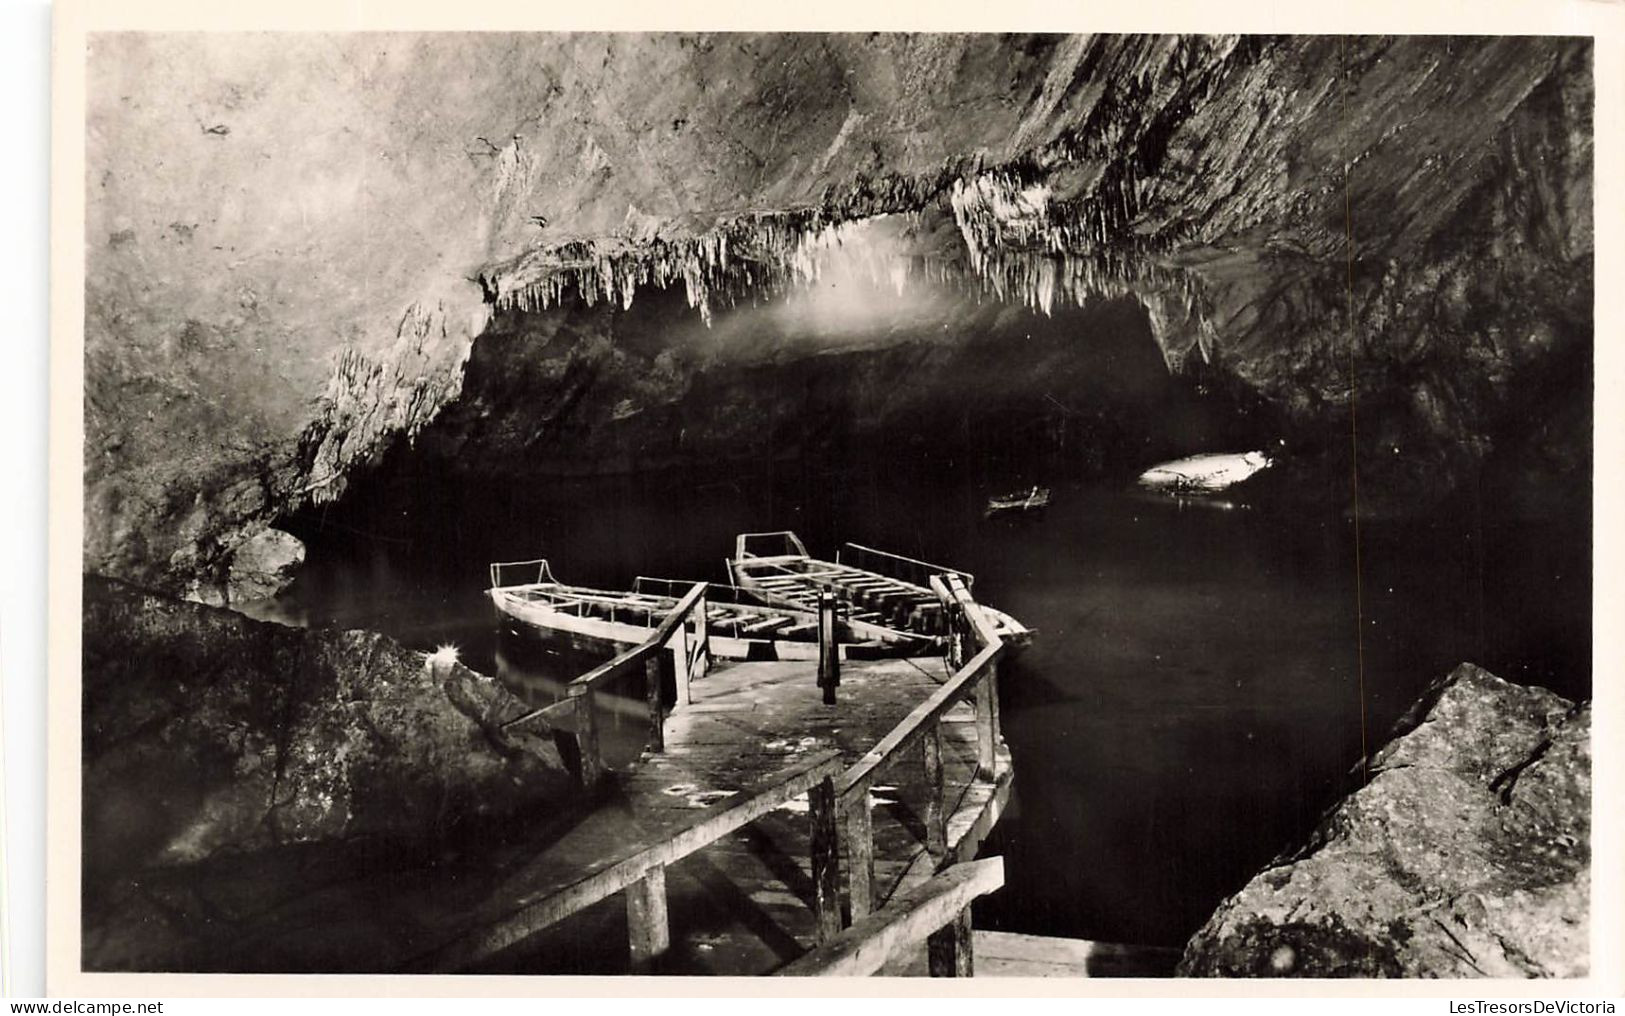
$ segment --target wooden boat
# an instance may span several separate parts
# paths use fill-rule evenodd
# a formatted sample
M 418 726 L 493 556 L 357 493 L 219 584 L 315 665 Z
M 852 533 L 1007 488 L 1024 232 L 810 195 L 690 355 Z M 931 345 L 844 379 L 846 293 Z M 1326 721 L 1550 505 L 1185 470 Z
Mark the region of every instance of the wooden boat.
M 959 576 L 970 589 L 975 578 L 966 572 L 849 543 L 841 548 L 834 562 L 813 558 L 793 531 L 738 534 L 734 557 L 727 562 L 733 585 L 759 596 L 765 602 L 791 609 L 815 609 L 821 592 L 832 592 L 853 606 L 848 617 L 855 621 L 888 626 L 928 636 L 946 636 L 948 625 L 942 602 L 930 586 L 931 577 L 950 574 Z M 1025 640 L 1031 631 L 1010 616 L 983 604 L 984 608 L 1002 635 L 1017 641 Z
M 498 563 L 490 565 L 491 585 L 487 592 L 500 614 L 552 640 L 580 650 L 617 652 L 644 642 L 695 582 L 639 577 L 632 591 L 614 591 L 558 583 L 545 559 L 531 561 Z M 748 660 L 817 660 L 819 652 L 817 612 L 763 603 L 744 590 L 707 583 L 706 610 L 709 647 L 713 658 Z M 841 617 L 837 629 L 840 652 L 846 659 L 872 659 L 930 655 L 941 650 L 939 641 L 920 633 L 898 630 L 864 620 Z M 523 569 L 523 581 L 509 580 Z
M 1160 464 L 1145 471 L 1138 480 L 1142 487 L 1178 494 L 1203 494 L 1221 491 L 1248 478 L 1273 464 L 1271 458 L 1261 450 L 1243 453 L 1209 453 L 1196 455 Z
M 1038 512 L 1048 507 L 1051 497 L 1051 489 L 1034 485 L 1029 491 L 1021 491 L 989 498 L 984 514 L 985 519 L 999 514 L 1015 512 Z

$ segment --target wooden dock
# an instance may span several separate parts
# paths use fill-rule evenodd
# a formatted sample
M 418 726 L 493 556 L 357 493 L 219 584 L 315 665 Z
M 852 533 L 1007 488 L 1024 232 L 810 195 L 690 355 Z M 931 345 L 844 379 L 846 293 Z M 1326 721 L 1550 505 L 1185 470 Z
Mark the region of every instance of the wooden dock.
M 199 912 L 180 913 L 209 937 L 200 969 L 269 972 L 901 976 L 1166 977 L 1177 957 L 1172 951 L 974 931 L 970 905 L 1005 882 L 1003 858 L 976 856 L 1008 801 L 1014 773 L 999 727 L 997 681 L 1006 643 L 957 577 L 932 581 L 950 630 L 943 657 L 863 661 L 715 661 L 708 646 L 706 586 L 695 584 L 647 639 L 571 681 L 561 701 L 489 721 L 489 736 L 515 752 L 540 737 L 558 746 L 577 777 L 578 793 L 526 815 L 503 815 L 457 848 L 433 856 L 387 857 L 357 869 L 308 851 L 290 859 L 298 874 L 275 868 L 270 880 L 240 873 L 193 901 L 178 886 L 165 896 Z M 270 898 L 258 891 L 266 883 L 298 887 Z
M 741 975 L 830 972 L 836 969 L 899 973 L 926 954 L 933 973 L 969 973 L 971 960 L 970 900 L 1003 884 L 1001 860 L 969 864 L 1006 803 L 1011 782 L 1010 758 L 998 729 L 997 664 L 1006 647 L 956 578 L 938 588 L 959 629 L 947 657 L 845 663 L 833 702 L 818 662 L 716 662 L 708 658 L 704 585 L 696 585 L 649 640 L 571 682 L 569 698 L 509 722 L 566 731 L 578 747 L 580 780 L 594 805 L 549 843 L 505 870 L 476 903 L 436 929 L 437 946 L 413 957 L 408 969 L 448 972 L 647 973 Z M 630 691 L 644 709 L 647 748 L 635 763 L 612 772 L 599 753 L 603 725 L 628 714 L 603 700 Z
M 492 893 L 490 906 L 466 920 L 481 931 L 433 957 L 432 968 L 519 972 L 609 972 L 603 956 L 628 956 L 626 920 L 612 901 L 528 934 L 523 904 L 553 895 L 582 874 L 604 869 L 610 860 L 668 840 L 696 815 L 769 776 L 826 751 L 837 751 L 843 767 L 857 762 L 950 677 L 943 658 L 849 663 L 843 667 L 837 705 L 823 705 L 814 664 L 789 662 L 720 663 L 691 685 L 691 702 L 666 718 L 663 751 L 647 751 L 635 766 L 613 778 L 600 806 Z M 767 974 L 814 948 L 816 938 L 809 799 L 802 794 L 667 868 L 664 875 L 670 939 L 668 952 L 647 967 L 649 972 L 739 975 Z M 890 767 L 870 790 L 874 844 L 874 894 L 877 908 L 899 891 L 926 881 L 944 863 L 972 858 L 1008 797 L 1011 773 L 1007 751 L 999 745 L 997 779 L 977 781 L 976 711 L 964 701 L 947 710 L 940 727 L 947 861 L 933 858 L 926 845 L 930 804 L 923 752 L 912 752 Z M 850 871 L 850 853 L 840 851 L 840 869 Z
M 164 897 L 190 909 L 175 916 L 201 928 L 199 969 L 244 972 L 789 975 L 1160 976 L 1172 971 L 1174 952 L 972 930 L 970 904 L 1004 884 L 1003 859 L 975 857 L 1009 799 L 1013 773 L 999 727 L 996 680 L 1006 645 L 960 581 L 933 582 L 952 627 L 946 657 L 843 663 L 836 683 L 828 655 L 820 661 L 719 662 L 709 659 L 704 584 L 696 584 L 648 640 L 576 678 L 560 701 L 491 722 L 512 751 L 542 735 L 562 747 L 578 778 L 579 793 L 527 815 L 493 817 L 488 830 L 437 856 L 380 857 L 359 868 L 312 851 L 277 860 L 268 878 L 240 872 L 193 900 L 177 885 Z M 265 884 L 294 887 L 271 897 L 259 891 Z M 606 760 L 599 743 L 618 746 Z

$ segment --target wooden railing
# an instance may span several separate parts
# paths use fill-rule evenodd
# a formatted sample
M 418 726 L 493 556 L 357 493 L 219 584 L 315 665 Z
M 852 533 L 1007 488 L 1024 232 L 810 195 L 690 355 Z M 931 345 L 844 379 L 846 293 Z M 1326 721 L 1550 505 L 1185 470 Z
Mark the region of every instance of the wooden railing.
M 841 933 L 837 820 L 834 781 L 841 769 L 839 753 L 830 748 L 702 810 L 660 842 L 607 860 L 606 866 L 551 891 L 500 919 L 418 961 L 416 968 L 441 971 L 460 971 L 618 892 L 625 892 L 630 956 L 635 971 L 645 971 L 671 946 L 666 889 L 666 868 L 806 793 L 808 800 L 813 897 L 809 904 L 815 915 L 816 942 L 831 942 Z
M 596 697 L 625 675 L 641 673 L 649 723 L 648 744 L 654 751 L 664 750 L 664 724 L 666 712 L 663 689 L 668 684 L 675 686 L 675 709 L 691 701 L 691 681 L 705 673 L 710 661 L 706 582 L 695 583 L 643 643 L 627 650 L 573 680 L 567 687 L 567 698 L 528 712 L 505 723 L 504 728 L 538 724 L 572 731 L 578 751 L 577 779 L 584 788 L 592 789 L 604 775 L 605 767 L 599 744 Z
M 976 642 L 981 647 L 968 661 L 952 656 L 955 672 L 939 689 L 914 709 L 841 777 L 837 787 L 845 824 L 849 859 L 848 894 L 852 920 L 856 922 L 874 910 L 874 851 L 870 791 L 881 772 L 917 745 L 922 751 L 929 797 L 925 819 L 927 851 L 940 863 L 946 859 L 948 807 L 944 795 L 941 722 L 949 710 L 963 699 L 974 699 L 977 746 L 976 779 L 990 783 L 997 779 L 999 732 L 997 696 L 997 663 L 1007 649 L 992 623 L 970 595 L 962 578 L 954 572 L 930 580 L 950 613 L 957 634 L 953 644 Z
M 828 941 L 774 973 L 778 976 L 866 976 L 876 973 L 904 949 L 917 945 L 922 939 L 927 942 L 928 972 L 933 976 L 972 976 L 974 968 L 969 906 L 976 897 L 995 891 L 1004 884 L 1003 858 L 995 857 L 955 865 L 916 887 L 899 892 L 878 911 L 858 921 Z
M 917 745 L 922 752 L 929 794 L 925 819 L 927 850 L 938 866 L 949 864 L 941 721 L 962 700 L 974 701 L 978 781 L 991 784 L 999 779 L 998 662 L 1007 649 L 996 627 L 970 595 L 963 575 L 951 572 L 929 578 L 952 621 L 950 662 L 955 672 L 855 764 L 841 772 L 837 752 L 825 752 L 782 775 L 709 808 L 667 838 L 553 893 L 448 949 L 432 961 L 434 969 L 460 969 L 614 893 L 626 890 L 631 955 L 640 969 L 669 947 L 664 868 L 805 792 L 809 796 L 816 949 L 779 972 L 786 974 L 849 974 L 874 972 L 903 944 L 927 938 L 933 976 L 968 975 L 971 969 L 970 900 L 1003 885 L 1002 859 L 954 864 L 923 885 L 895 894 L 879 912 L 875 907 L 874 839 L 869 794 L 880 774 Z M 572 681 L 566 699 L 516 718 L 508 726 L 536 722 L 572 727 L 580 750 L 582 783 L 590 787 L 604 775 L 598 748 L 594 700 L 604 684 L 642 668 L 649 705 L 650 742 L 657 751 L 664 747 L 661 688 L 668 673 L 675 679 L 679 703 L 689 701 L 688 682 L 708 665 L 705 583 L 695 583 L 648 640 Z M 839 841 L 845 834 L 850 925 L 844 931 L 839 896 Z

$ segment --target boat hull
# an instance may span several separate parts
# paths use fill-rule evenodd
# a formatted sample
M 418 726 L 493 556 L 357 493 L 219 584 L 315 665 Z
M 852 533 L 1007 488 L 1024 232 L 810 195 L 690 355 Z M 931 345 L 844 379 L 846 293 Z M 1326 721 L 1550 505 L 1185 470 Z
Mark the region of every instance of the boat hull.
M 1145 471 L 1139 478 L 1139 484 L 1148 489 L 1174 493 L 1201 494 L 1219 492 L 1245 480 L 1271 465 L 1269 457 L 1260 452 L 1220 453 L 1198 455 L 1160 464 Z
M 568 648 L 595 653 L 617 653 L 644 643 L 654 631 L 653 626 L 574 614 L 523 600 L 494 589 L 490 594 L 499 613 L 510 623 L 523 626 L 524 632 Z M 712 658 L 757 661 L 818 661 L 820 647 L 816 639 L 752 638 L 710 630 L 706 638 Z M 928 654 L 929 645 L 922 640 L 901 639 L 889 642 L 878 640 L 849 640 L 838 643 L 841 658 L 853 660 L 896 658 Z
M 729 566 L 735 583 L 765 601 L 789 609 L 808 609 L 824 592 L 831 592 L 852 604 L 852 617 L 902 629 L 926 637 L 939 638 L 947 634 L 948 622 L 942 603 L 935 592 L 921 584 L 840 563 L 821 560 L 797 553 L 760 557 L 743 555 L 730 559 Z M 982 605 L 1001 635 L 1020 645 L 1030 637 L 1031 630 L 1001 611 Z M 902 557 L 896 559 L 914 565 L 925 565 Z M 875 557 L 889 556 L 870 551 Z

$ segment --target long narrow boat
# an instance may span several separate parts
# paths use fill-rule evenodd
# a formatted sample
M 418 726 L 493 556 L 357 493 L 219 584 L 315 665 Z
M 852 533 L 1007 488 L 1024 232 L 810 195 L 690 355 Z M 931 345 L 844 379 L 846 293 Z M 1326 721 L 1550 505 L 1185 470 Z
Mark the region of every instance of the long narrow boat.
M 1142 473 L 1138 481 L 1142 487 L 1174 494 L 1207 494 L 1224 490 L 1271 466 L 1274 462 L 1266 452 L 1253 451 L 1242 453 L 1203 453 L 1156 465 Z
M 490 566 L 491 586 L 487 592 L 500 614 L 531 629 L 553 641 L 588 651 L 619 651 L 644 642 L 695 582 L 639 577 L 632 591 L 615 591 L 559 583 L 545 558 L 531 561 L 495 563 Z M 817 660 L 819 652 L 817 612 L 761 602 L 745 590 L 707 583 L 706 616 L 710 651 L 714 658 L 749 660 Z M 918 633 L 844 616 L 836 623 L 840 652 L 846 659 L 871 659 L 922 656 L 941 651 L 940 640 Z M 523 582 L 508 578 L 524 568 Z
M 958 575 L 969 589 L 975 580 L 970 573 L 850 543 L 844 545 L 833 562 L 811 557 L 800 539 L 790 530 L 764 533 L 746 533 L 737 535 L 734 557 L 727 562 L 733 584 L 775 605 L 795 609 L 814 609 L 822 592 L 832 592 L 852 605 L 850 618 L 857 621 L 880 624 L 923 635 L 938 636 L 947 634 L 947 622 L 942 602 L 929 586 L 933 576 Z M 1028 637 L 1031 631 L 1004 612 L 982 605 L 1002 635 L 1019 643 Z

